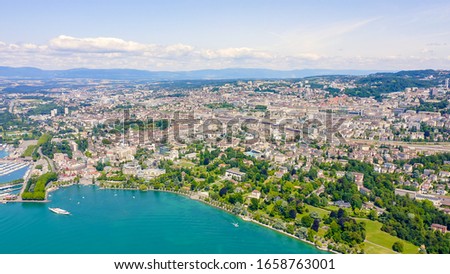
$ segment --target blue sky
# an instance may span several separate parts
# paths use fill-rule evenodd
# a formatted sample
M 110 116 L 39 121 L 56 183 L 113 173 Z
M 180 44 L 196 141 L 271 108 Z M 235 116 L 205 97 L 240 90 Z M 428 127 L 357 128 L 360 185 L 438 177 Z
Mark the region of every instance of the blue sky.
M 103 68 L 133 68 L 153 70 L 184 70 L 233 67 L 251 67 L 281 69 L 323 68 L 338 69 L 418 69 L 423 68 L 450 69 L 450 1 L 437 0 L 427 1 L 363 1 L 347 0 L 271 1 L 206 1 L 202 0 L 166 1 L 81 1 L 53 0 L 28 1 L 14 0 L 1 2 L 0 21 L 0 65 L 15 66 L 34 66 L 49 69 L 56 69 L 80 67 Z

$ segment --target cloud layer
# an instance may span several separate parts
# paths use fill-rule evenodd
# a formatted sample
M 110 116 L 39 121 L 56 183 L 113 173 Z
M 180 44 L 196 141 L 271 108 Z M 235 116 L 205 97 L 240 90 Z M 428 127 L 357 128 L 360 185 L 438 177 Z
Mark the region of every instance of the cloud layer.
M 64 35 L 60 35 L 41 45 L 31 43 L 11 44 L 0 41 L 0 65 L 7 66 L 33 66 L 48 69 L 63 69 L 79 67 L 98 68 L 131 68 L 153 70 L 188 70 L 214 68 L 245 67 L 283 69 L 320 68 L 353 69 L 405 69 L 428 68 L 449 68 L 450 56 L 443 58 L 438 58 L 424 51 L 421 56 L 392 56 L 382 57 L 360 56 L 345 57 L 341 56 L 328 56 L 314 52 L 302 52 L 286 54 L 246 47 L 209 49 L 179 43 L 170 45 L 147 44 L 110 37 L 80 38 Z

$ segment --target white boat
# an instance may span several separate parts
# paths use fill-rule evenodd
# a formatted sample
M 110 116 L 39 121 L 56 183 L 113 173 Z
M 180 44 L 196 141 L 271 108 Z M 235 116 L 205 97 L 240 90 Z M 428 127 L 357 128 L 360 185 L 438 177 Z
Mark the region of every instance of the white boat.
M 239 227 L 239 224 L 237 223 L 231 223 L 234 225 L 232 226 Z
M 57 214 L 68 215 L 71 213 L 67 211 L 60 208 L 49 208 L 49 210 Z

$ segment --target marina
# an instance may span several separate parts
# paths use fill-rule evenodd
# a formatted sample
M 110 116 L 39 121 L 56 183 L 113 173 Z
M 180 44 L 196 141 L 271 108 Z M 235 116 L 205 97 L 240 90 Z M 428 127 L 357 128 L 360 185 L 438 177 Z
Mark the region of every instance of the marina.
M 0 176 L 8 175 L 9 174 L 19 170 L 25 167 L 28 167 L 29 165 L 28 163 L 24 162 L 16 162 L 7 161 L 3 162 L 0 162 Z
M 14 191 L 20 191 L 20 190 L 22 187 L 23 183 L 19 183 L 21 184 L 7 185 L 0 185 L 0 194 L 2 194 Z
M 17 182 L 16 180 L 22 179 L 26 180 L 30 174 L 31 170 L 30 167 L 30 163 L 22 160 L 8 160 L 7 158 L 9 154 L 7 145 L 0 145 L 0 200 L 3 204 L 9 201 L 15 201 L 20 194 L 21 191 L 24 186 L 23 182 Z
M 6 158 L 9 154 L 6 148 L 6 145 L 0 145 L 0 159 L 5 158 Z
M 14 168 L 14 171 L 10 172 L 8 172 L 5 174 L 0 175 L 0 187 L 5 187 L 1 184 L 8 184 L 12 181 L 19 179 L 25 178 L 29 175 L 30 171 L 30 167 L 28 164 L 24 164 L 26 165 L 23 165 L 19 168 Z

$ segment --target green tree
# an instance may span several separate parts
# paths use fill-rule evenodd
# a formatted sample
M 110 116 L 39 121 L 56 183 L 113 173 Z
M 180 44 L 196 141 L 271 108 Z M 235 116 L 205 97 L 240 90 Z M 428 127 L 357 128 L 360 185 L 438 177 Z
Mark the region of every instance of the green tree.
M 254 211 L 258 210 L 259 206 L 259 200 L 255 198 L 251 198 L 249 208 L 250 210 Z
M 404 248 L 404 246 L 402 242 L 397 241 L 397 242 L 394 243 L 392 247 L 393 250 L 397 252 L 401 252 L 399 253 L 403 252 Z
M 317 232 L 318 232 L 320 225 L 320 219 L 315 218 L 313 223 L 311 229 Z
M 145 184 L 140 184 L 139 186 L 139 190 L 141 191 L 145 191 L 149 189 L 148 188 Z
M 313 218 L 308 215 L 306 215 L 301 218 L 301 222 L 303 226 L 309 228 L 313 224 L 314 220 Z

